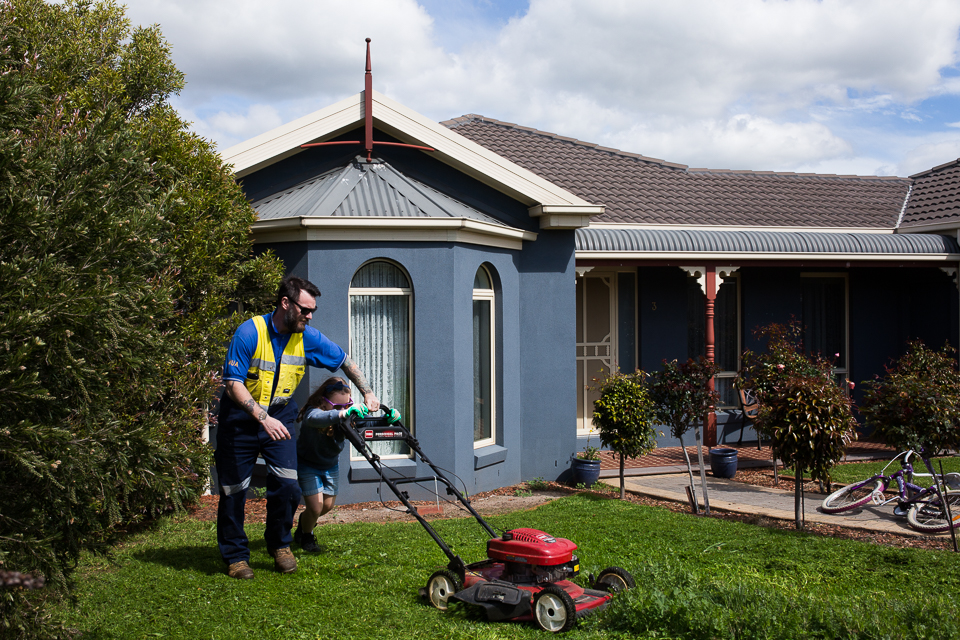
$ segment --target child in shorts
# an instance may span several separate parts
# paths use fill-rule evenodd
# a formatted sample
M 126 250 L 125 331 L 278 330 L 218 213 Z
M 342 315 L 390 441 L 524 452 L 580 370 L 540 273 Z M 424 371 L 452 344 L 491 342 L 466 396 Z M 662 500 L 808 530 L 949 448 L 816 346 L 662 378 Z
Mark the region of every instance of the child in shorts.
M 301 426 L 297 447 L 297 464 L 298 480 L 306 507 L 299 517 L 293 540 L 305 551 L 315 553 L 321 550 L 313 533 L 318 518 L 330 511 L 335 504 L 339 480 L 339 456 L 344 447 L 344 434 L 337 426 L 353 415 L 361 418 L 366 416 L 368 409 L 363 403 L 354 404 L 350 394 L 350 387 L 341 377 L 331 377 L 324 381 L 309 398 L 298 416 Z
M 298 415 L 301 427 L 297 444 L 298 468 L 298 479 L 306 509 L 300 514 L 293 540 L 305 551 L 316 553 L 321 550 L 313 533 L 318 519 L 334 507 L 339 483 L 339 457 L 345 445 L 344 434 L 338 426 L 345 423 L 352 417 L 365 418 L 369 409 L 362 403 L 354 404 L 348 383 L 340 377 L 331 377 L 324 381 L 311 395 Z M 401 420 L 400 412 L 391 409 L 386 417 L 389 425 Z

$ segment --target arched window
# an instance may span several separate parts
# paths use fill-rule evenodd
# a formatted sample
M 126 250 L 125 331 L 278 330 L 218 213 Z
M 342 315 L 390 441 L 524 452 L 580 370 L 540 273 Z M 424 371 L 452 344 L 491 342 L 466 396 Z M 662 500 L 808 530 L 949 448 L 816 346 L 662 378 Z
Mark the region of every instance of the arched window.
M 350 355 L 367 377 L 382 404 L 401 411 L 404 425 L 413 433 L 412 396 L 412 290 L 409 279 L 401 268 L 390 262 L 379 260 L 364 264 L 352 279 L 349 292 L 350 306 Z M 409 449 L 402 441 L 373 443 L 373 450 L 380 455 L 409 455 Z
M 478 448 L 495 443 L 496 438 L 495 371 L 495 294 L 491 277 L 485 266 L 480 266 L 476 273 L 473 286 L 473 343 L 474 417 L 474 447 Z

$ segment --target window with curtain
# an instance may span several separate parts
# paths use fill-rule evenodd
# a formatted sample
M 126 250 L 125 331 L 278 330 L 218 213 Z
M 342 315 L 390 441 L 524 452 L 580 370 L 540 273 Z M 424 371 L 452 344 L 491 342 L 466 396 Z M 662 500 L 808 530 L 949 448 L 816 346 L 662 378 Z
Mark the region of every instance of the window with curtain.
M 719 407 L 735 407 L 738 403 L 733 381 L 739 368 L 740 341 L 739 292 L 739 279 L 736 273 L 722 278 L 720 287 L 715 300 L 714 309 L 714 357 L 720 368 L 715 378 L 715 388 L 720 396 Z M 688 357 L 695 359 L 706 354 L 705 325 L 706 300 L 702 289 L 696 278 L 687 277 L 688 346 Z
M 833 372 L 838 382 L 843 382 L 848 372 L 847 361 L 847 280 L 844 274 L 801 273 L 802 295 L 802 317 L 804 350 L 807 355 L 820 355 L 834 363 Z
M 408 277 L 400 267 L 388 261 L 375 261 L 366 264 L 358 270 L 351 282 L 349 293 L 350 307 L 350 355 L 367 377 L 382 404 L 400 411 L 403 417 L 403 424 L 413 433 L 412 396 L 412 291 Z M 402 442 L 372 442 L 372 450 L 380 456 L 409 456 L 409 448 Z M 361 397 L 357 389 L 353 386 L 353 398 L 358 401 Z M 360 457 L 356 449 L 351 449 L 352 457 Z
M 495 295 L 490 275 L 485 267 L 481 266 L 477 270 L 473 286 L 473 370 L 474 392 L 474 447 L 478 448 L 495 443 L 496 434 L 494 385 L 495 357 L 495 318 L 494 313 Z

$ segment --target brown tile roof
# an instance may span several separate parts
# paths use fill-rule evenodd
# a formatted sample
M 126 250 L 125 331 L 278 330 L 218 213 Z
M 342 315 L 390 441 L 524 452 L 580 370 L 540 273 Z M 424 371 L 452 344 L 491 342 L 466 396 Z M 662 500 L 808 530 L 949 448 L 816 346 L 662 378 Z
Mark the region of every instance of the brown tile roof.
M 911 183 L 907 178 L 865 177 L 747 171 L 692 169 L 686 166 L 604 147 L 472 114 L 442 123 L 459 134 L 593 203 L 606 205 L 606 213 L 593 218 L 594 222 L 699 225 L 833 227 L 848 228 L 892 228 L 896 225 Z
M 960 159 L 912 176 L 914 183 L 909 202 L 904 212 L 902 226 L 907 227 L 941 223 L 960 223 Z

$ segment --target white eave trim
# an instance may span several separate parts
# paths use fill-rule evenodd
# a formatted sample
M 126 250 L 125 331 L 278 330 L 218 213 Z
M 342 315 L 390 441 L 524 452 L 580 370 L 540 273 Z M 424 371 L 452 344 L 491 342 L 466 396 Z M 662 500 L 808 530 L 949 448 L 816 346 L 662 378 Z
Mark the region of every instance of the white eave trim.
M 574 229 L 592 226 L 590 218 L 605 213 L 605 205 L 549 205 L 539 204 L 528 209 L 530 216 L 539 218 L 540 229 Z
M 960 221 L 946 222 L 918 225 L 913 225 L 906 227 L 900 227 L 896 233 L 903 234 L 932 233 L 947 235 L 945 234 L 960 236 Z
M 254 243 L 292 242 L 299 241 L 443 242 L 457 242 L 517 250 L 521 250 L 523 241 L 536 241 L 537 233 L 465 218 L 409 218 L 387 217 L 326 217 L 320 218 L 296 217 L 257 221 L 251 227 Z
M 756 261 L 847 261 L 851 262 L 874 261 L 898 261 L 955 262 L 960 260 L 960 254 L 908 254 L 876 253 L 807 253 L 759 252 L 737 253 L 731 252 L 670 252 L 666 251 L 650 252 L 624 252 L 576 251 L 575 256 L 576 260 L 678 260 L 689 261 L 734 263 Z
M 432 147 L 435 158 L 531 207 L 535 205 L 574 205 L 591 208 L 595 206 L 445 127 L 374 91 L 374 121 L 379 129 L 405 142 Z M 327 140 L 363 123 L 363 93 L 351 97 L 227 149 L 221 155 L 225 163 L 232 165 L 238 178 L 305 150 L 298 148 L 302 144 Z
M 656 230 L 709 232 L 716 231 L 731 232 L 746 231 L 769 232 L 789 232 L 821 233 L 894 234 L 899 232 L 895 229 L 889 228 L 855 227 L 851 228 L 841 227 L 813 227 L 791 226 L 764 226 L 754 225 L 748 226 L 738 225 L 705 225 L 701 226 L 677 224 L 653 224 L 609 223 L 591 222 L 590 229 L 633 229 Z

